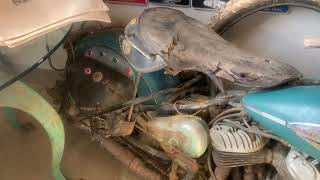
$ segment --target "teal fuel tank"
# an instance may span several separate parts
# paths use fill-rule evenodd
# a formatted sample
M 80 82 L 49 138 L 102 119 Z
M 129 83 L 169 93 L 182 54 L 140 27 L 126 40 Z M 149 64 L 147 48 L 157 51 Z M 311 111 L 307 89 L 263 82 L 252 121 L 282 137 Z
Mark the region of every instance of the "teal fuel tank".
M 298 86 L 296 87 L 287 87 L 256 92 L 247 94 L 242 100 L 245 112 L 261 125 L 263 127 L 288 142 L 292 146 L 313 157 L 320 160 L 320 86 Z
M 136 69 L 128 63 L 127 58 L 122 52 L 121 48 L 124 37 L 122 29 L 114 29 L 107 31 L 103 32 L 99 32 L 91 34 L 77 41 L 75 47 L 75 58 L 78 58 L 84 56 L 94 59 L 104 64 L 113 70 L 122 74 L 133 80 L 136 74 Z M 140 96 L 147 96 L 152 93 L 165 89 L 176 87 L 180 82 L 178 77 L 165 74 L 163 69 L 153 72 L 147 73 L 143 73 L 139 85 L 137 94 Z M 151 104 L 156 103 L 160 103 L 164 98 L 154 98 L 154 101 L 148 101 L 147 103 Z

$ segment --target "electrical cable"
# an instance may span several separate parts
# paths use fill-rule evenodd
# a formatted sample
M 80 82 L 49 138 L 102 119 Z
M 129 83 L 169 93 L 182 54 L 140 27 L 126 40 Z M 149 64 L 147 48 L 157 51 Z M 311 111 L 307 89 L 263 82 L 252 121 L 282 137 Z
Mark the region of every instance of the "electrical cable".
M 52 60 L 50 55 L 48 58 L 49 67 L 50 66 L 53 70 L 58 71 L 64 71 L 64 68 L 58 68 L 53 65 Z M 48 42 L 48 36 L 47 34 L 45 39 L 46 43 L 46 46 L 45 47 L 48 54 L 50 50 L 50 48 Z
M 36 68 L 44 62 L 60 47 L 64 42 L 68 35 L 72 29 L 72 24 L 70 28 L 64 37 L 52 48 L 49 52 L 35 63 L 33 65 L 22 72 L 18 74 L 4 83 L 0 85 L 0 91 L 6 88 L 17 81 L 21 79 L 26 75 Z
M 214 122 L 218 119 L 219 119 L 224 116 L 228 114 L 235 113 L 235 112 L 239 112 L 240 110 L 240 112 L 244 109 L 240 108 L 233 108 L 226 110 L 217 115 L 217 116 L 208 123 L 210 127 L 213 123 L 214 125 Z

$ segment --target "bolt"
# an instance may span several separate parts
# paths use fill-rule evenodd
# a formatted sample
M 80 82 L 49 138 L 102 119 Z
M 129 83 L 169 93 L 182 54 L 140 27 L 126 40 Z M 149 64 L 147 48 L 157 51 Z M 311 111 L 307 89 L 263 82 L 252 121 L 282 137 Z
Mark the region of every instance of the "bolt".
M 86 67 L 85 69 L 84 67 L 84 72 L 86 75 L 90 75 L 92 71 L 90 67 Z
M 100 54 L 100 56 L 105 56 L 105 52 L 101 51 Z
M 95 72 L 93 75 L 93 81 L 96 82 L 100 82 L 103 78 L 103 74 L 100 72 Z
M 118 61 L 118 60 L 115 56 L 113 59 L 114 64 L 115 63 L 119 62 Z
M 128 66 L 127 68 L 125 68 L 124 72 L 125 76 L 129 77 L 131 74 L 131 70 Z

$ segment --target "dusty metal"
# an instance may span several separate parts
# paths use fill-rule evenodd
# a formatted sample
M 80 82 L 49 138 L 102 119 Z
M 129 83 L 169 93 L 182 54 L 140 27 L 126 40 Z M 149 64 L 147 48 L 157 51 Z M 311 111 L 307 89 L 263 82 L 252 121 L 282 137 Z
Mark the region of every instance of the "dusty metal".
M 177 164 L 188 172 L 188 174 L 193 175 L 199 170 L 199 166 L 196 160 L 187 156 L 187 155 L 178 149 L 172 146 L 172 145 L 162 143 L 161 145 L 165 152 L 169 155 L 173 162 L 176 162 Z
M 180 103 L 173 104 L 167 103 L 163 103 L 159 105 L 145 105 L 143 106 L 144 110 L 155 110 L 159 112 L 177 112 L 177 110 L 181 112 L 192 112 L 196 111 L 200 109 L 204 109 L 208 108 L 212 106 L 223 105 L 228 104 L 228 102 L 234 97 L 230 96 L 215 97 L 211 99 L 210 99 L 203 96 L 199 96 L 191 100 L 185 100 L 177 101 Z
M 231 168 L 227 167 L 223 167 L 217 166 L 215 169 L 214 174 L 216 178 L 216 180 L 226 180 L 228 177 L 231 171 Z
M 76 108 L 79 108 L 81 112 L 85 113 L 89 113 L 98 111 L 102 108 L 120 102 L 124 102 L 129 100 L 132 96 L 133 87 L 133 83 L 130 79 L 123 75 L 106 66 L 101 62 L 91 58 L 83 57 L 76 60 L 78 61 L 71 64 L 66 67 L 66 81 L 65 85 L 71 99 L 75 101 Z
M 212 154 L 215 164 L 222 167 L 237 167 L 249 165 L 260 164 L 267 163 L 271 163 L 272 159 L 272 154 L 270 150 L 262 150 L 257 152 L 249 153 L 243 153 L 227 152 L 223 152 L 214 150 Z
M 102 147 L 110 153 L 117 159 L 122 163 L 129 169 L 144 179 L 149 180 L 160 180 L 161 176 L 157 173 L 151 170 L 144 165 L 140 158 L 135 155 L 127 149 L 121 145 L 109 138 L 102 142 Z
M 245 166 L 244 169 L 244 175 L 243 179 L 246 180 L 255 180 L 253 166 Z
M 200 118 L 196 116 L 184 115 L 176 115 L 178 116 L 160 117 L 156 118 L 153 120 L 148 122 L 148 132 L 158 141 L 163 144 L 168 144 L 180 150 L 188 156 L 193 158 L 197 158 L 201 156 L 206 150 L 208 146 L 209 141 L 208 134 L 208 128 L 206 123 Z
M 277 145 L 273 147 L 272 152 L 272 160 L 271 164 L 274 166 L 278 173 L 281 177 L 283 179 L 289 180 L 293 180 L 295 178 L 293 178 L 288 170 L 286 162 L 286 157 L 288 149 L 282 145 L 281 144 L 277 144 Z
M 50 104 L 37 93 L 33 90 L 21 82 L 17 82 L 0 92 L 0 107 L 5 108 L 12 108 L 20 110 L 29 114 L 44 128 L 47 133 L 50 140 L 52 152 L 52 162 L 51 164 L 53 177 L 57 180 L 64 180 L 65 178 L 62 174 L 60 170 L 60 164 L 63 156 L 65 139 L 64 129 L 62 121 L 60 117 Z M 0 71 L 0 82 L 8 78 L 9 77 Z
M 0 1 L 0 24 L 2 28 L 0 30 L 0 46 L 4 46 L 13 47 L 34 39 L 66 25 L 71 24 L 74 22 L 87 21 L 100 21 L 109 23 L 110 19 L 107 13 L 108 8 L 102 0 L 93 0 L 89 1 L 85 0 L 79 0 L 76 2 L 72 0 L 57 0 L 53 1 L 49 0 L 33 0 L 29 1 L 17 0 L 13 1 L 8 0 L 4 1 Z
M 299 71 L 290 65 L 273 60 L 253 55 L 234 46 L 222 38 L 212 30 L 210 30 L 207 26 L 177 10 L 166 8 L 152 8 L 144 11 L 136 23 L 140 26 L 134 33 L 135 37 L 152 50 L 153 54 L 161 56 L 166 63 L 168 69 L 172 74 L 176 74 L 182 71 L 199 71 L 204 73 L 210 77 L 214 82 L 218 82 L 216 76 L 226 79 L 242 86 L 254 88 L 266 88 L 275 86 L 286 82 L 292 80 L 300 78 L 302 75 Z

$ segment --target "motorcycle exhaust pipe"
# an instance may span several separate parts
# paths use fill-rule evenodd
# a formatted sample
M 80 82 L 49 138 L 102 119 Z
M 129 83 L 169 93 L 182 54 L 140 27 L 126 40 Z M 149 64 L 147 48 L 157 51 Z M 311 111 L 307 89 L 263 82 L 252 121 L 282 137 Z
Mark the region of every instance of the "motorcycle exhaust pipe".
M 141 159 L 125 147 L 121 145 L 112 139 L 110 138 L 106 138 L 108 139 L 104 139 L 101 143 L 101 147 L 112 155 L 132 172 L 136 174 L 143 179 L 149 180 L 150 179 L 159 180 L 161 179 L 161 175 L 145 166 Z M 75 124 L 76 127 L 89 133 L 91 132 L 91 129 L 80 124 Z
M 102 142 L 101 146 L 111 154 L 118 160 L 123 164 L 130 170 L 144 179 L 149 180 L 149 179 L 156 180 L 160 180 L 161 176 L 157 173 L 153 171 L 146 167 L 140 158 L 124 147 L 113 140 L 109 138 Z

